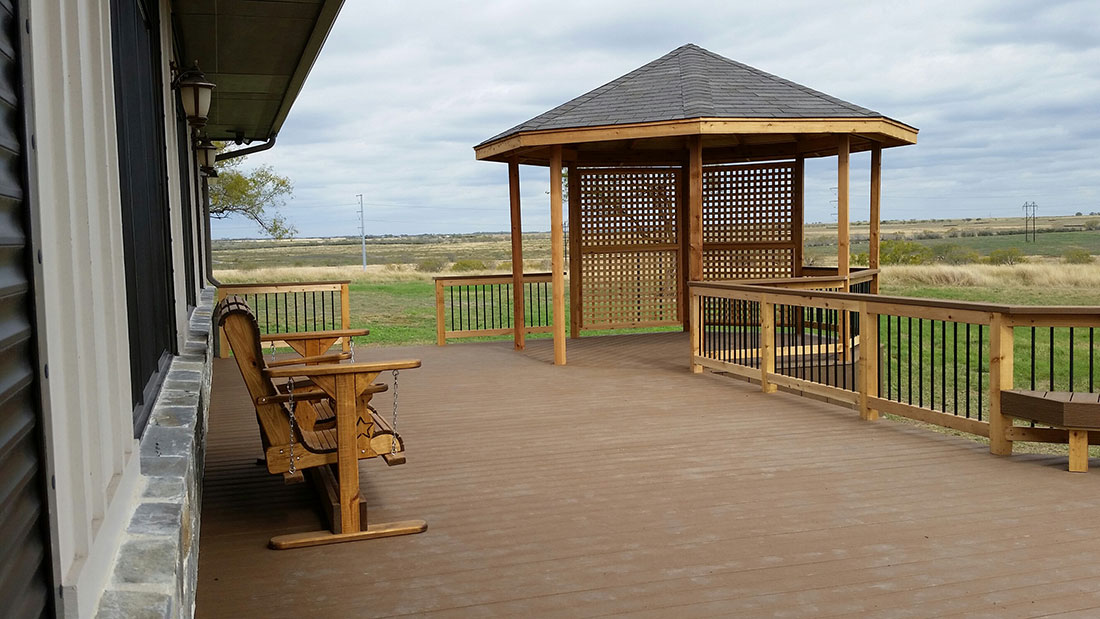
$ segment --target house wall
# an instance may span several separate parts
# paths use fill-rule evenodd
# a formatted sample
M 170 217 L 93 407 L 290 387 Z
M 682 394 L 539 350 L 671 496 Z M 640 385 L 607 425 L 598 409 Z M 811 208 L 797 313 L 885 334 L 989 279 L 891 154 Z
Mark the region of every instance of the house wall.
M 28 128 L 35 144 L 28 161 L 34 247 L 42 253 L 35 284 L 48 468 L 54 479 L 50 497 L 53 559 L 58 607 L 66 617 L 93 617 L 102 598 L 106 616 L 129 600 L 159 600 L 166 614 L 189 615 L 184 581 L 197 546 L 197 480 L 201 480 L 201 443 L 209 362 L 205 334 L 209 329 L 208 306 L 188 316 L 183 261 L 196 259 L 198 243 L 183 247 L 182 218 L 195 204 L 181 204 L 180 183 L 195 180 L 179 178 L 176 144 L 174 94 L 169 88 L 168 59 L 172 57 L 169 4 L 163 0 L 161 11 L 168 191 L 171 216 L 173 279 L 179 351 L 141 442 L 133 437 L 127 306 L 113 76 L 109 0 L 25 0 L 21 5 L 28 32 L 24 46 Z M 120 549 L 148 553 L 150 548 L 171 567 L 128 564 Z

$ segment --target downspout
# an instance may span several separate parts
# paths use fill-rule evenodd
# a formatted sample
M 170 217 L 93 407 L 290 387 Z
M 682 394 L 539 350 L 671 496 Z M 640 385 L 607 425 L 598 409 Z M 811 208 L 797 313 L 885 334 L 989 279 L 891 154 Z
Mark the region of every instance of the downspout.
M 213 276 L 211 225 L 210 220 L 210 204 L 208 182 L 208 177 L 203 176 L 202 183 L 204 222 L 206 277 L 209 282 L 217 287 L 222 283 Z M 268 150 L 276 144 L 276 136 L 272 136 L 268 141 L 258 145 L 223 153 L 217 155 L 215 161 L 219 162 Z

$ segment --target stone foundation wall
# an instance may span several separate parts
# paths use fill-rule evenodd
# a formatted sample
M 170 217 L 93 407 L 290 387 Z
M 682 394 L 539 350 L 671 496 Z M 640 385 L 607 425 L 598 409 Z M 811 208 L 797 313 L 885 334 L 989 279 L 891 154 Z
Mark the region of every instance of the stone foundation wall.
M 191 316 L 184 348 L 173 361 L 152 412 L 149 424 L 140 442 L 140 481 L 134 509 L 116 558 L 112 576 L 100 600 L 97 616 L 102 619 L 145 617 L 189 618 L 193 616 L 197 583 L 198 547 L 205 437 L 210 394 L 212 361 L 212 329 L 211 314 L 214 290 L 209 288 L 202 293 L 199 304 Z

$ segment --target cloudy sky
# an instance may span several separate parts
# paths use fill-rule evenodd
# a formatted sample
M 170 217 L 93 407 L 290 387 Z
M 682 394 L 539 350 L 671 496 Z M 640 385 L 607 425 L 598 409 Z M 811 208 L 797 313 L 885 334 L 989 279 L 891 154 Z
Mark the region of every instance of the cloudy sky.
M 529 2 L 514 0 L 388 2 L 348 0 L 273 150 L 250 158 L 248 164 L 270 164 L 295 182 L 295 196 L 282 210 L 303 236 L 354 235 L 358 227 L 357 194 L 364 194 L 367 234 L 496 231 L 508 228 L 506 165 L 475 160 L 472 147 L 486 138 L 616 78 L 688 42 L 919 127 L 919 144 L 884 151 L 883 218 L 1019 216 L 1024 201 L 1036 201 L 1040 215 L 1100 211 L 1100 12 L 1095 1 L 802 2 L 588 1 Z M 807 162 L 807 220 L 834 219 L 835 158 Z M 548 230 L 547 169 L 525 167 L 522 179 L 525 230 Z M 852 219 L 866 219 L 868 154 L 852 155 Z M 214 237 L 255 237 L 259 232 L 246 222 L 214 222 Z

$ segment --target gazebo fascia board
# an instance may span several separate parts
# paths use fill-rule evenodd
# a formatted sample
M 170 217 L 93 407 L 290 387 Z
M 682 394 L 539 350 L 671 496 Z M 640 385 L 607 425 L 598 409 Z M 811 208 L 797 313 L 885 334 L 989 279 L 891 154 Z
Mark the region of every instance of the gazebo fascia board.
M 527 165 L 550 165 L 549 146 L 566 146 L 590 143 L 684 137 L 699 135 L 704 137 L 704 149 L 711 150 L 708 142 L 715 140 L 714 148 L 729 150 L 729 160 L 747 160 L 794 156 L 817 157 L 837 155 L 836 141 L 828 136 L 844 134 L 863 138 L 851 144 L 853 152 L 913 144 L 917 142 L 918 129 L 888 118 L 810 118 L 790 119 L 768 118 L 703 118 L 601 126 L 526 131 L 475 146 L 477 160 L 505 162 L 517 155 Z M 736 136 L 785 136 L 792 136 L 787 142 L 747 145 L 731 145 L 725 138 Z M 638 154 L 638 161 L 663 159 L 676 156 L 671 152 L 656 151 Z M 577 154 L 566 151 L 565 160 L 578 160 Z M 721 151 L 711 155 L 721 159 Z

